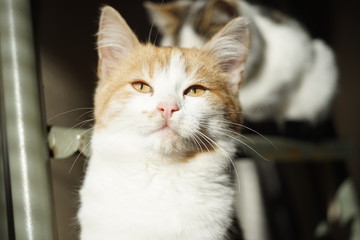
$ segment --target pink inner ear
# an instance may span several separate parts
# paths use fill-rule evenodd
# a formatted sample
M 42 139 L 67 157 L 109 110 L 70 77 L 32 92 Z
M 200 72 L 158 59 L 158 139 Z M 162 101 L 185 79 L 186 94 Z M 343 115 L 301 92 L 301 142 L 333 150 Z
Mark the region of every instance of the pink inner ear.
M 223 64 L 223 67 L 226 72 L 232 72 L 236 70 L 240 67 L 241 62 L 242 61 L 238 60 L 233 59 L 228 61 Z
M 102 13 L 100 19 L 99 29 L 98 36 L 98 43 L 99 55 L 103 58 L 108 58 L 111 60 L 118 59 L 126 57 L 126 53 L 140 43 L 137 38 L 121 15 L 114 9 L 107 6 L 102 9 Z

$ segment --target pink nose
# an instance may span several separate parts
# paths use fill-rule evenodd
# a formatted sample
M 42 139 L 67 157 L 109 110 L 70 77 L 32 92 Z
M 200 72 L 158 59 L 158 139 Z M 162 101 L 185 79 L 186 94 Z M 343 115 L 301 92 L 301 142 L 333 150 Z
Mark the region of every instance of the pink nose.
M 177 104 L 173 103 L 160 103 L 157 107 L 161 112 L 162 110 L 162 115 L 165 120 L 166 120 L 170 119 L 173 113 L 179 110 L 179 106 Z

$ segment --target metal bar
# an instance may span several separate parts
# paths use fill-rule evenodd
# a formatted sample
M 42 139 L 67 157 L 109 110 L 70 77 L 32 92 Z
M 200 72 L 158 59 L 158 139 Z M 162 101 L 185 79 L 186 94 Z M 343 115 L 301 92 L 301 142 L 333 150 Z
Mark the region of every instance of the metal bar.
M 7 169 L 8 169 L 6 158 L 7 159 L 6 149 L 6 145 L 5 143 L 6 137 L 3 131 L 4 129 L 4 117 L 2 113 L 3 107 L 2 101 L 0 101 L 0 130 L 1 128 L 0 137 L 0 239 L 5 240 L 11 240 L 14 236 L 14 232 L 12 219 L 12 207 L 10 202 L 7 196 L 8 196 L 9 191 L 8 173 Z M 3 93 L 3 89 L 0 84 L 0 99 L 2 99 Z
M 0 26 L 1 76 L 3 91 L 3 105 L 5 130 L 7 158 L 3 160 L 7 163 L 9 174 L 7 179 L 11 188 L 11 196 L 7 196 L 11 201 L 13 211 L 12 220 L 14 227 L 15 240 L 49 240 L 56 239 L 55 222 L 51 184 L 49 154 L 47 146 L 47 134 L 42 110 L 40 84 L 37 77 L 31 21 L 30 0 L 0 0 Z
M 82 154 L 87 157 L 91 156 L 90 155 L 90 142 L 92 131 L 92 129 L 78 128 L 69 128 L 57 126 L 50 127 L 48 138 L 49 146 L 51 153 L 52 157 L 56 159 L 63 159 L 69 157 L 78 152 Z
M 286 162 L 290 163 L 297 162 L 321 162 L 345 160 L 355 156 L 358 154 L 355 144 L 349 141 L 338 139 L 329 139 L 318 142 L 305 141 L 282 137 L 272 136 L 257 136 L 252 135 L 248 136 L 252 150 L 244 148 L 246 150 L 246 154 L 254 158 L 259 158 L 279 162 Z

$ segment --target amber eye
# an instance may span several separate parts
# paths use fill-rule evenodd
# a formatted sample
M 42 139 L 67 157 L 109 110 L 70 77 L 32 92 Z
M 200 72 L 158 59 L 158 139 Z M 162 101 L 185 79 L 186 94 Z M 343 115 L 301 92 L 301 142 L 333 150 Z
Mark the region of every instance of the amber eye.
M 204 94 L 206 90 L 206 88 L 202 86 L 198 85 L 193 85 L 195 86 L 192 86 L 188 88 L 184 91 L 184 95 L 190 96 L 193 97 L 198 97 Z
M 152 88 L 146 83 L 141 81 L 137 81 L 137 82 L 132 83 L 133 88 L 138 91 L 142 93 L 148 93 L 152 91 Z

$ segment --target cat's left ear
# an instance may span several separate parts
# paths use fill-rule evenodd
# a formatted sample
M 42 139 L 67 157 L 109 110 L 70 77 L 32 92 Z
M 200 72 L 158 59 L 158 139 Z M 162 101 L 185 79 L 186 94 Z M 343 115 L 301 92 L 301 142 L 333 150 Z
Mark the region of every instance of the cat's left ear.
M 104 6 L 101 11 L 97 44 L 98 50 L 99 62 L 98 67 L 99 75 L 100 79 L 105 78 L 108 73 L 117 65 L 119 61 L 126 58 L 126 56 L 137 46 L 141 44 L 138 39 L 132 31 L 126 22 L 122 17 L 116 10 L 109 6 Z
M 234 19 L 230 22 L 211 39 L 202 49 L 209 52 L 219 61 L 221 67 L 229 76 L 229 82 L 230 88 L 237 92 L 239 88 L 243 75 L 244 68 L 248 53 L 249 41 L 249 35 L 248 22 L 245 18 L 239 17 Z

